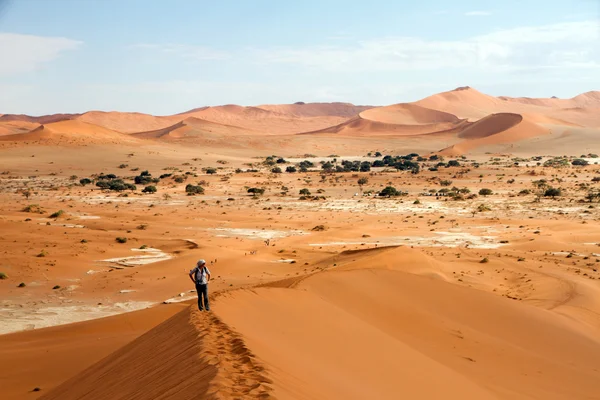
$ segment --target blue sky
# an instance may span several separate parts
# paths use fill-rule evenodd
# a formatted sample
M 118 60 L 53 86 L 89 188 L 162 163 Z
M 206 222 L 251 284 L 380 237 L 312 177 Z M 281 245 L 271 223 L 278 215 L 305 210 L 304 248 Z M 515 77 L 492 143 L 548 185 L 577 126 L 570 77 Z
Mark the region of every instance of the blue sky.
M 207 105 L 345 101 L 357 104 L 383 105 L 416 100 L 434 93 L 468 85 L 491 95 L 542 97 L 570 97 L 586 91 L 600 89 L 600 2 L 596 0 L 443 1 L 423 0 L 418 2 L 393 0 L 350 1 L 332 0 L 277 1 L 103 0 L 0 0 L 0 113 L 24 113 L 32 115 L 93 110 L 136 111 L 164 115 Z

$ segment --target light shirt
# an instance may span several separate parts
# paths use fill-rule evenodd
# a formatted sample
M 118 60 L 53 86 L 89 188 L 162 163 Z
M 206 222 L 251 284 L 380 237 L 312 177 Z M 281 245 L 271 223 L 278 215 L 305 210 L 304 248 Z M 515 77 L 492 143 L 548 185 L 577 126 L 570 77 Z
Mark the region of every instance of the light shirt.
M 196 284 L 206 284 L 208 283 L 207 279 L 207 275 L 211 274 L 210 273 L 210 271 L 205 265 L 201 267 L 196 266 L 196 267 L 189 272 L 194 275 Z

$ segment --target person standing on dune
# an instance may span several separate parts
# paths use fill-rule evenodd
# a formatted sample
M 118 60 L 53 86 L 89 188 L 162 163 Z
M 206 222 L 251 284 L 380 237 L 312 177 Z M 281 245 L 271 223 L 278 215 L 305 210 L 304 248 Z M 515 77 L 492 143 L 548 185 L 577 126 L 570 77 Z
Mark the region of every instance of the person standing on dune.
M 195 284 L 198 296 L 198 307 L 200 311 L 207 310 L 205 311 L 210 311 L 209 301 L 208 296 L 208 284 L 211 275 L 209 270 L 206 266 L 205 260 L 199 260 L 195 268 L 190 271 L 189 276 L 190 278 Z

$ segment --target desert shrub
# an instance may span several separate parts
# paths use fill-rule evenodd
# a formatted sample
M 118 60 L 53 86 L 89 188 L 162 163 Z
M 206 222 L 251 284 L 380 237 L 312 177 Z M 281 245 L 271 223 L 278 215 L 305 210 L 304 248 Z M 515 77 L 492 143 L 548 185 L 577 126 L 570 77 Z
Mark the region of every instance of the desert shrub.
M 247 193 L 253 194 L 253 196 L 257 196 L 262 195 L 264 194 L 265 190 L 264 188 L 260 188 L 255 187 L 247 189 Z
M 22 212 L 35 213 L 37 213 L 42 214 L 43 212 L 42 208 L 37 204 L 31 204 L 22 209 Z
M 147 186 L 141 191 L 144 193 L 156 193 L 157 191 L 157 190 L 156 186 L 150 185 L 151 186 Z
M 286 172 L 289 173 L 293 173 L 297 172 L 297 169 L 293 166 L 287 166 L 286 168 Z
M 367 184 L 368 182 L 368 178 L 364 177 L 360 177 L 362 178 L 359 178 L 357 182 L 359 186 L 362 186 Z
M 600 176 L 596 176 L 598 177 L 593 177 L 592 180 L 592 182 L 600 182 Z
M 306 160 L 302 161 L 298 164 L 298 166 L 301 170 L 302 169 L 304 168 L 306 171 L 306 169 L 314 167 L 314 163 L 310 161 Z
M 313 226 L 312 231 L 325 231 L 327 228 L 323 225 L 318 225 L 314 227 Z
M 282 173 L 282 169 L 279 167 L 275 167 L 271 169 L 271 172 L 274 173 Z
M 152 183 L 153 179 L 151 175 L 148 171 L 142 171 L 142 173 L 134 178 L 135 185 L 136 184 L 143 185 L 147 185 L 151 183 Z
M 300 196 L 301 195 L 306 196 L 310 196 L 311 194 L 310 190 L 306 188 L 304 188 L 299 191 Z
M 571 162 L 571 164 L 574 166 L 585 166 L 589 165 L 588 161 L 583 159 L 576 159 Z
M 50 218 L 58 218 L 65 213 L 64 212 L 63 210 L 62 210 L 60 210 L 55 212 L 50 215 Z
M 183 175 L 179 175 L 174 177 L 174 181 L 177 183 L 183 183 L 187 178 L 188 177 Z
M 439 182 L 441 186 L 450 186 L 452 183 L 452 181 L 450 180 L 442 180 Z
M 92 183 L 92 180 L 88 178 L 84 178 L 80 179 L 79 183 L 83 186 L 85 186 Z
M 481 261 L 480 259 L 480 263 L 488 263 L 489 261 L 490 260 L 486 257 L 484 257 Z
M 203 187 L 198 185 L 187 184 L 185 188 L 185 190 L 189 197 L 191 195 L 204 194 L 205 191 Z
M 117 240 L 115 241 L 122 244 L 127 242 L 129 240 L 125 237 L 118 237 L 114 240 Z
M 523 195 L 527 195 L 531 194 L 531 190 L 528 189 L 525 189 L 521 190 L 518 194 L 518 195 L 523 196 Z
M 118 167 L 118 168 L 123 169 L 127 168 L 128 166 L 128 164 L 120 164 Z
M 17 286 L 20 288 L 26 287 L 26 284 L 23 282 L 22 282 Z
M 549 187 L 550 188 L 546 189 L 543 195 L 545 196 L 543 197 L 550 197 L 554 198 L 558 196 L 561 196 L 562 192 L 563 191 L 559 188 Z
M 388 186 L 381 190 L 378 195 L 382 197 L 387 197 L 398 196 L 402 193 L 398 191 L 398 190 L 391 186 Z
M 217 169 L 215 168 L 209 167 L 207 168 L 203 168 L 203 171 L 207 174 L 211 174 L 209 175 L 215 174 L 217 173 Z
M 491 189 L 487 188 L 482 188 L 484 189 L 479 190 L 478 194 L 483 196 L 487 196 L 493 194 L 493 191 Z
M 276 161 L 277 164 L 282 164 L 286 163 L 286 160 L 283 158 L 278 158 Z
M 458 167 L 460 166 L 460 162 L 456 160 L 450 160 L 449 162 L 448 160 L 447 166 L 450 167 Z
M 0 272 L 0 280 L 4 280 L 9 278 L 8 277 L 4 272 Z
M 362 161 L 360 165 L 360 171 L 363 172 L 369 172 L 371 169 L 371 163 L 367 161 Z
M 56 290 L 57 290 L 61 288 L 61 286 L 60 285 L 56 285 L 51 289 Z
M 478 204 L 477 211 L 480 212 L 484 212 L 491 211 L 491 209 L 488 205 L 484 204 L 480 204 L 479 206 Z

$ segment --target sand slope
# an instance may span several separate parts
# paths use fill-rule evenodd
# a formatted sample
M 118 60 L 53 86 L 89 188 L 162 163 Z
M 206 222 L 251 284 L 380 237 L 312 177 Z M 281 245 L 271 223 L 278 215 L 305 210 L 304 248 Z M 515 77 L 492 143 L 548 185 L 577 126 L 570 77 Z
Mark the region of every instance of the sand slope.
M 165 128 L 173 123 L 172 119 L 164 117 L 158 117 L 151 115 L 140 113 L 114 112 L 90 111 L 79 116 L 75 119 L 85 122 L 100 126 L 119 132 L 130 133 L 154 130 Z
M 258 108 L 276 113 L 294 117 L 306 117 L 333 116 L 351 118 L 366 110 L 375 108 L 371 106 L 358 106 L 348 103 L 333 102 L 335 103 L 303 103 L 272 105 L 260 105 Z
M 0 137 L 1 141 L 26 142 L 43 142 L 47 144 L 77 145 L 133 143 L 139 142 L 139 140 L 129 136 L 103 127 L 76 120 L 66 120 L 42 125 L 29 132 L 4 136 Z
M 238 127 L 225 125 L 208 121 L 193 117 L 189 117 L 179 122 L 166 128 L 147 132 L 140 132 L 131 135 L 140 138 L 169 140 L 203 138 L 216 138 L 224 136 L 235 136 L 250 135 L 256 132 Z
M 189 398 L 376 399 L 416 398 L 425 399 L 592 399 L 600 390 L 600 342 L 574 321 L 576 314 L 566 315 L 467 287 L 448 283 L 438 264 L 420 251 L 404 248 L 382 248 L 373 250 L 344 252 L 337 258 L 340 268 L 248 289 L 237 290 L 221 294 L 213 303 L 214 313 L 200 313 L 191 307 L 62 385 L 42 398 L 48 399 L 91 398 L 136 398 L 185 399 Z M 598 301 L 597 292 L 588 301 Z

